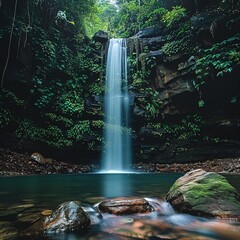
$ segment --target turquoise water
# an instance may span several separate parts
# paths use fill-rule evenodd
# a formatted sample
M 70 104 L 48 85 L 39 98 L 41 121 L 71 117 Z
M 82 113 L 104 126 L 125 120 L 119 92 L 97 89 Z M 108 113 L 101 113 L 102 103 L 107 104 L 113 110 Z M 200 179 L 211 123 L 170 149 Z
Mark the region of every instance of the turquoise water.
M 0 177 L 0 221 L 12 221 L 13 226 L 18 214 L 12 214 L 12 209 L 18 209 L 18 206 L 25 205 L 29 205 L 32 207 L 27 211 L 42 211 L 46 209 L 50 209 L 54 210 L 58 205 L 66 201 L 76 200 L 81 202 L 82 206 L 92 206 L 97 203 L 106 198 L 130 196 L 153 198 L 163 199 L 175 180 L 181 176 L 181 174 L 83 174 L 79 175 L 57 175 L 35 176 L 11 177 Z M 205 229 L 189 230 L 186 226 L 191 222 L 211 221 L 213 220 L 200 219 L 187 215 L 175 214 L 171 216 L 159 216 L 155 213 L 148 216 L 134 216 L 113 218 L 108 216 L 103 216 L 102 222 L 92 228 L 91 232 L 85 235 L 73 234 L 48 235 L 46 239 L 53 240 L 57 239 L 61 240 L 96 239 L 138 239 L 142 238 L 142 227 L 140 225 L 144 222 L 145 233 L 151 237 L 146 239 L 181 239 L 185 237 L 187 239 L 198 239 L 205 240 L 218 239 L 239 239 L 237 238 L 231 238 L 231 230 L 230 233 L 230 238 L 225 238 L 214 233 L 210 232 Z M 226 178 L 239 192 L 240 189 L 240 176 L 231 175 Z M 163 230 L 158 227 L 164 225 L 166 221 L 174 223 L 172 227 Z M 226 222 L 227 228 L 236 224 Z M 182 229 L 178 234 L 179 228 L 179 223 Z M 8 213 L 9 209 L 11 214 L 8 219 Z M 124 232 L 119 235 L 119 229 Z M 134 238 L 140 234 L 141 238 Z M 160 234 L 162 238 L 155 238 Z M 182 222 L 187 225 L 181 226 Z M 131 223 L 126 223 L 131 219 Z M 153 224 L 157 224 L 157 230 L 155 225 Z
M 95 198 L 95 202 L 103 197 L 135 196 L 154 197 L 163 197 L 168 191 L 175 180 L 181 176 L 181 174 L 83 174 L 77 175 L 57 175 L 35 176 L 9 177 L 0 177 L 0 184 L 1 188 L 0 195 L 0 204 L 5 206 L 31 199 L 34 204 L 40 204 L 49 207 L 55 207 L 62 202 L 72 200 L 79 200 L 85 203 L 93 203 Z

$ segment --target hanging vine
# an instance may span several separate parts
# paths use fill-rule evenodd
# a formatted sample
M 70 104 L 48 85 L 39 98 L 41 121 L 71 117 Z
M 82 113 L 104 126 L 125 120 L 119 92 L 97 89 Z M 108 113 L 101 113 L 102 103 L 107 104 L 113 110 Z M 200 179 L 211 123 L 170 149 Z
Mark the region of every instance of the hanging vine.
M 16 0 L 15 3 L 14 12 L 12 24 L 11 29 L 9 40 L 8 49 L 6 62 L 4 68 L 2 75 L 1 84 L 1 88 L 3 87 L 5 74 L 7 69 L 10 56 L 11 49 L 12 37 L 14 28 L 15 18 L 16 20 L 16 15 L 18 0 Z
M 17 52 L 16 57 L 18 58 L 19 57 L 20 47 L 21 41 L 21 37 L 22 33 L 20 31 L 20 33 L 17 46 Z
M 29 4 L 28 0 L 27 1 L 27 10 L 28 24 L 25 29 L 25 36 L 24 47 L 25 49 L 28 37 L 28 33 L 30 30 L 31 26 L 30 25 L 31 21 L 30 17 Z

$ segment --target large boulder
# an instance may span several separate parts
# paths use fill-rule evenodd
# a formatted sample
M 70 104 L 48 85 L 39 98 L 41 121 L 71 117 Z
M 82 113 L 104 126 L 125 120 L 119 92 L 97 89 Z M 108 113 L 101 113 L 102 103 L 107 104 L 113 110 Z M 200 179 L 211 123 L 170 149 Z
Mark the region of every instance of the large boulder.
M 94 41 L 102 43 L 106 43 L 107 42 L 109 38 L 108 33 L 100 30 L 94 34 L 93 39 Z
M 115 198 L 117 199 L 112 199 L 103 201 L 100 203 L 98 207 L 100 211 L 104 213 L 108 213 L 116 215 L 134 214 L 139 213 L 148 213 L 152 211 L 153 209 L 149 203 L 148 201 L 143 198 Z
M 53 212 L 50 216 L 45 219 L 44 224 L 44 232 L 49 232 L 51 233 L 64 232 L 84 231 L 89 228 L 91 224 L 91 220 L 88 214 L 84 212 L 84 211 L 76 202 L 72 201 L 68 202 L 66 202 L 60 205 L 57 210 Z
M 142 45 L 142 48 L 146 48 L 146 47 L 150 50 L 157 50 L 161 48 L 166 42 L 166 37 L 164 36 L 160 36 L 158 37 L 144 38 L 140 38 L 139 40 Z
M 157 26 L 159 27 L 149 27 L 141 30 L 135 35 L 139 38 L 146 38 L 157 37 L 161 35 L 163 30 L 163 27 L 161 26 Z
M 146 57 L 151 57 L 149 58 L 154 57 L 158 59 L 162 59 L 163 57 L 163 51 L 161 50 L 157 50 L 155 51 L 150 51 L 149 54 L 148 52 Z
M 202 29 L 207 28 L 209 28 L 210 24 L 215 20 L 220 18 L 221 16 L 222 15 L 218 13 L 220 12 L 215 11 L 215 12 L 204 11 L 204 12 L 199 13 L 201 14 L 194 15 L 190 18 L 191 24 L 194 30 Z
M 171 188 L 166 197 L 166 200 L 171 203 L 174 208 L 178 211 L 192 214 L 202 216 L 211 216 L 225 218 L 225 217 L 236 218 L 240 218 L 240 199 L 238 193 L 235 188 L 230 185 L 226 179 L 226 178 L 216 173 L 211 172 L 207 172 L 201 169 L 197 169 L 187 173 L 182 177 L 177 180 Z

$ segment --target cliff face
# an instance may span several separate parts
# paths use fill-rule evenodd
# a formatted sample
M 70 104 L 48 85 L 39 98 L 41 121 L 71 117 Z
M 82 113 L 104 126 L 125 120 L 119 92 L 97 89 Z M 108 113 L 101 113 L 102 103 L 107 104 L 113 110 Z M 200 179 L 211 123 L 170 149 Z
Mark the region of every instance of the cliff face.
M 163 10 L 167 13 L 164 23 L 157 20 L 157 25 L 142 30 L 128 39 L 129 61 L 129 91 L 132 97 L 132 123 L 135 160 L 161 162 L 192 161 L 226 157 L 240 156 L 240 107 L 240 70 L 239 1 L 173 0 L 166 2 L 168 9 Z M 8 65 L 4 80 L 4 87 L 0 92 L 0 132 L 3 137 L 0 140 L 0 145 L 21 152 L 40 152 L 52 158 L 81 161 L 100 160 L 103 140 L 102 131 L 104 127 L 102 105 L 104 90 L 104 60 L 106 56 L 108 35 L 101 31 L 95 35 L 94 42 L 86 37 L 70 23 L 64 20 L 55 22 L 56 8 L 46 22 L 43 12 L 50 7 L 46 0 L 44 8 L 31 4 L 29 9 L 35 12 L 30 30 L 25 28 L 28 12 L 26 6 L 19 3 L 12 39 Z M 2 73 L 6 63 L 14 3 L 2 1 L 0 20 L 0 72 Z
M 146 117 L 146 110 L 136 96 L 139 91 L 138 87 L 132 87 L 135 95 L 135 100 L 133 128 L 136 134 L 136 145 L 137 159 L 146 161 L 169 162 L 206 160 L 207 159 L 239 156 L 240 152 L 240 121 L 239 102 L 238 98 L 240 90 L 239 67 L 238 60 L 231 61 L 230 52 L 239 51 L 240 38 L 238 33 L 240 28 L 239 15 L 239 10 L 221 10 L 207 4 L 196 12 L 191 5 L 188 10 L 193 13 L 169 27 L 159 27 L 143 29 L 135 36 L 129 40 L 140 60 L 138 68 L 147 68 L 141 60 L 141 56 L 145 56 L 145 62 L 150 61 L 155 62 L 150 67 L 150 72 L 147 76 L 148 83 L 158 96 L 156 101 L 161 104 L 155 105 L 157 116 L 151 117 Z M 149 101 L 149 94 L 144 94 L 145 101 Z M 135 80 L 133 76 L 133 85 Z

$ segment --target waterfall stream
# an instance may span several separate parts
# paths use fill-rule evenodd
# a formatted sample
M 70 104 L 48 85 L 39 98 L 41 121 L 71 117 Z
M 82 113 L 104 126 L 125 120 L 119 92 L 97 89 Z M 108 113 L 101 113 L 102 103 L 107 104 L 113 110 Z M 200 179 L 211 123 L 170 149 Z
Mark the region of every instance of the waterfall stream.
M 106 79 L 105 88 L 104 106 L 105 120 L 106 125 L 104 131 L 105 146 L 104 146 L 102 171 L 107 172 L 122 172 L 129 171 L 130 167 L 131 151 L 131 132 L 129 126 L 129 98 L 128 89 L 127 66 L 127 48 L 125 39 L 111 39 L 109 45 L 107 59 Z

